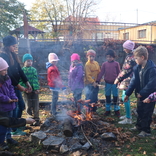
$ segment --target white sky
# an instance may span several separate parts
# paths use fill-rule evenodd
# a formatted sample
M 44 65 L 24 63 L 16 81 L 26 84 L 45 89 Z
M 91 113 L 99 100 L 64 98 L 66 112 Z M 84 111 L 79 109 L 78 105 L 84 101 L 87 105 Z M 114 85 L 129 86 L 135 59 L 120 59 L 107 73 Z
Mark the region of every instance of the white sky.
M 128 0 L 130 1 L 124 0 L 101 0 L 101 2 L 98 8 L 94 14 L 96 14 L 99 18 L 102 21 L 106 21 L 107 17 L 110 22 L 117 22 L 134 23 L 144 23 L 152 21 L 156 21 L 156 1 L 154 0 L 149 0 L 145 1 L 141 0 Z M 36 1 L 34 0 L 17 0 L 21 2 L 22 2 L 27 6 L 26 9 L 30 9 L 32 2 Z

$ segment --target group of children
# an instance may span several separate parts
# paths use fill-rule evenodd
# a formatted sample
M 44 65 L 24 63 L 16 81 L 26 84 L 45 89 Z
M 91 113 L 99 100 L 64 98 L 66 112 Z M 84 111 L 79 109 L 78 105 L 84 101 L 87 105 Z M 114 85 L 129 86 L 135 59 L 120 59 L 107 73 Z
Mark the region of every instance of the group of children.
M 118 61 L 115 61 L 116 56 L 115 52 L 111 49 L 106 52 L 106 62 L 104 62 L 100 68 L 99 64 L 96 60 L 95 62 L 96 52 L 91 49 L 86 52 L 87 61 L 84 67 L 79 55 L 80 54 L 74 53 L 71 56 L 71 64 L 69 69 L 68 82 L 68 86 L 73 93 L 74 101 L 76 102 L 81 99 L 82 92 L 84 88 L 86 99 L 88 102 L 88 106 L 93 113 L 96 114 L 96 105 L 98 101 L 99 84 L 103 76 L 105 83 L 106 111 L 103 115 L 107 116 L 111 114 L 111 107 L 113 104 L 115 115 L 120 118 L 119 124 L 132 124 L 132 120 L 129 97 L 135 89 L 137 100 L 137 112 L 138 114 L 136 126 L 130 130 L 139 130 L 141 132 L 137 135 L 142 137 L 151 135 L 150 125 L 152 121 L 152 114 L 155 106 L 156 94 L 156 65 L 150 60 L 148 60 L 148 51 L 144 46 L 140 46 L 134 50 L 135 45 L 133 41 L 128 40 L 123 44 L 123 48 L 127 55 L 121 70 Z M 32 67 L 33 59 L 32 54 L 25 54 L 23 57 L 24 68 L 20 68 L 20 63 L 17 55 L 15 52 L 17 41 L 13 36 L 9 35 L 3 39 L 4 48 L 2 53 L 0 55 L 0 115 L 6 114 L 2 116 L 7 119 L 12 117 L 21 118 L 22 112 L 25 108 L 26 103 L 26 113 L 34 119 L 34 120 L 27 119 L 35 126 L 40 125 L 39 110 L 39 99 L 38 95 L 40 87 L 39 85 L 36 68 Z M 46 63 L 47 73 L 47 79 L 48 85 L 52 93 L 52 98 L 51 115 L 55 117 L 57 114 L 56 107 L 60 91 L 65 89 L 61 79 L 60 73 L 57 67 L 57 63 L 59 60 L 58 56 L 54 53 L 50 53 L 48 56 L 48 62 Z M 11 129 L 6 127 L 5 124 L 0 124 L 0 146 L 3 150 L 8 148 L 7 144 L 4 142 L 6 137 L 7 143 L 16 145 L 19 143 L 11 138 Z M 118 98 L 118 89 L 123 90 L 122 97 L 125 106 L 126 114 L 125 116 L 120 116 L 120 110 Z M 15 134 L 20 131 L 17 127 L 14 127 L 12 134 Z M 21 91 L 23 91 L 24 102 L 23 102 Z M 113 94 L 113 100 L 111 100 L 111 94 Z M 25 133 L 21 131 L 20 134 L 24 135 Z
M 138 137 L 143 137 L 151 135 L 150 125 L 152 121 L 152 114 L 155 106 L 156 94 L 156 67 L 154 63 L 150 60 L 148 60 L 148 51 L 144 46 L 140 46 L 134 50 L 135 43 L 129 40 L 125 41 L 123 44 L 123 48 L 127 55 L 125 59 L 124 63 L 121 70 L 119 63 L 115 61 L 116 56 L 114 51 L 110 49 L 107 51 L 106 56 L 107 61 L 102 64 L 101 69 L 97 61 L 95 61 L 96 52 L 92 49 L 88 50 L 86 55 L 87 61 L 84 68 L 79 56 L 76 52 L 71 55 L 71 65 L 69 70 L 68 83 L 69 87 L 73 93 L 74 100 L 77 102 L 81 97 L 84 88 L 86 99 L 89 99 L 88 103 L 94 103 L 91 108 L 91 111 L 96 114 L 96 103 L 98 102 L 98 98 L 99 84 L 102 77 L 104 77 L 105 85 L 105 92 L 106 102 L 105 106 L 107 111 L 103 115 L 107 116 L 111 114 L 111 106 L 114 106 L 114 114 L 122 120 L 117 123 L 122 124 L 132 124 L 132 118 L 130 106 L 130 102 L 129 97 L 135 89 L 135 94 L 137 98 L 137 111 L 138 115 L 137 120 L 135 127 L 131 128 L 132 131 L 135 130 L 139 131 Z M 50 65 L 47 67 L 48 71 L 48 83 L 50 88 L 55 89 L 55 85 L 56 86 L 61 84 L 60 89 L 62 89 L 62 81 L 60 81 L 60 75 L 56 66 L 56 62 L 59 60 L 56 54 L 50 52 L 49 57 L 56 58 L 49 60 Z M 120 110 L 118 98 L 118 89 L 122 89 L 122 99 L 124 103 L 125 107 L 126 115 L 120 117 Z M 55 117 L 56 113 L 56 101 L 51 103 L 53 109 L 55 106 L 55 111 L 52 109 L 51 114 Z M 53 80 L 53 86 L 51 80 L 54 75 L 57 76 Z M 111 100 L 111 91 L 113 95 L 113 100 Z M 53 89 L 53 94 L 56 92 Z M 57 97 L 58 100 L 58 94 Z

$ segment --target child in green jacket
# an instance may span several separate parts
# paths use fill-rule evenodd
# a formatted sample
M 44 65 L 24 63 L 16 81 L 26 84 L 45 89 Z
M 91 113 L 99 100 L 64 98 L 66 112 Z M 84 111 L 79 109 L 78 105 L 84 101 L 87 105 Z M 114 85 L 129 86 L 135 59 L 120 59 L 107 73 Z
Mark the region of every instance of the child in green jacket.
M 29 91 L 24 92 L 24 99 L 26 106 L 26 111 L 28 115 L 29 115 L 34 118 L 36 122 L 31 125 L 34 126 L 38 126 L 40 125 L 39 110 L 39 97 L 38 95 L 40 87 L 39 84 L 37 74 L 37 70 L 33 67 L 32 66 L 33 62 L 33 58 L 32 55 L 27 53 L 27 54 L 24 55 L 23 58 L 24 67 L 22 69 L 27 77 L 32 87 L 32 92 L 27 92 Z M 23 82 L 19 83 L 23 86 L 25 85 Z

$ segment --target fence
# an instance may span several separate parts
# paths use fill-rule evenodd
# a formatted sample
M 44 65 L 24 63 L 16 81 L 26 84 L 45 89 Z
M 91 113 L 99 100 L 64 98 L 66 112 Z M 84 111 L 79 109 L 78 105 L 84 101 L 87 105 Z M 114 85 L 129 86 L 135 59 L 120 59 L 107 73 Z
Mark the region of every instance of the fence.
M 37 26 L 40 22 L 45 23 L 43 24 L 47 26 L 43 28 L 43 31 L 45 31 L 44 36 L 44 38 L 38 37 L 35 38 L 35 41 L 70 41 L 68 40 L 77 41 L 97 41 L 118 40 L 132 40 L 138 43 L 151 44 L 155 44 L 156 42 L 156 24 L 155 22 L 151 22 L 142 24 L 131 23 L 113 22 L 100 22 L 88 21 L 74 22 L 66 21 L 61 23 L 60 21 L 54 23 L 58 23 L 61 25 L 55 25 L 52 27 L 50 23 L 53 21 L 45 20 L 40 20 L 38 21 L 29 21 L 32 25 L 37 27 Z M 49 35 L 50 36 L 54 35 L 53 39 L 49 39 Z M 51 30 L 49 31 L 47 33 L 47 30 Z

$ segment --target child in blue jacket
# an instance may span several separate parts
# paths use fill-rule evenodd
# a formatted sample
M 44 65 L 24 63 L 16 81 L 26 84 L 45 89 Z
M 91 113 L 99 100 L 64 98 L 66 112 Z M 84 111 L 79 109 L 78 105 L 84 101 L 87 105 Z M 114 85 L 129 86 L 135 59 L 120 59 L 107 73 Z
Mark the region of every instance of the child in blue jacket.
M 141 132 L 137 135 L 140 137 L 144 137 L 152 135 L 151 134 L 150 123 L 151 125 L 152 120 L 152 116 L 155 105 L 155 102 L 145 103 L 142 101 L 144 100 L 152 93 L 156 90 L 156 67 L 154 63 L 150 60 L 148 60 L 148 53 L 147 49 L 143 46 L 139 46 L 138 48 L 134 50 L 134 57 L 137 64 L 136 68 L 134 70 L 134 74 L 129 86 L 125 94 L 126 94 L 126 96 L 124 100 L 127 101 L 129 96 L 131 95 L 135 88 L 136 95 L 138 99 L 137 107 L 137 111 L 138 115 L 137 120 L 135 127 L 130 130 L 137 130 Z

